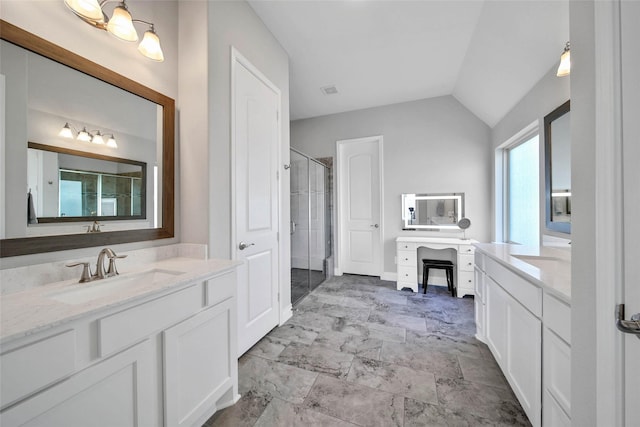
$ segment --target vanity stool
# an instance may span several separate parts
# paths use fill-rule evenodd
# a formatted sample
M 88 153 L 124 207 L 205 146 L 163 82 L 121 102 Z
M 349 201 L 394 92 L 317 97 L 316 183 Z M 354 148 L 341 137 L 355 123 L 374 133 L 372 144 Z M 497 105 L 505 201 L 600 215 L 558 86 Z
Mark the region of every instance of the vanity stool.
M 424 290 L 423 293 L 426 294 L 428 280 L 429 268 L 443 269 L 445 270 L 447 279 L 448 289 L 451 293 L 452 296 L 456 296 L 456 289 L 453 285 L 453 269 L 454 265 L 452 261 L 442 260 L 422 259 L 423 265 L 423 286 Z

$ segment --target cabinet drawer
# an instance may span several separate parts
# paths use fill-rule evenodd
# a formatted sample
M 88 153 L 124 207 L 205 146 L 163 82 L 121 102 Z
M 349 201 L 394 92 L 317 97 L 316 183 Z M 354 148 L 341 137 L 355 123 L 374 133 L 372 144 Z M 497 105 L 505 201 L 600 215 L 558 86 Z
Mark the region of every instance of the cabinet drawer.
M 234 296 L 236 291 L 236 272 L 234 271 L 212 278 L 205 282 L 206 296 L 206 305 L 209 306 L 215 305 L 225 300 Z
M 474 255 L 466 254 L 459 254 L 458 259 L 458 267 L 459 271 L 468 271 L 472 272 L 474 269 Z
M 417 246 L 416 247 L 416 243 L 398 242 L 397 243 L 397 250 L 400 251 L 415 251 Z
M 56 335 L 8 352 L 0 356 L 1 395 L 2 401 L 1 406 L 4 407 L 74 372 L 75 366 L 76 335 L 74 330 L 69 330 Z
M 544 327 L 543 336 L 543 352 L 544 374 L 543 380 L 544 388 L 567 414 L 571 415 L 571 348 L 564 342 L 548 329 Z
M 474 275 L 473 271 L 463 271 L 458 273 L 458 281 L 457 286 L 458 290 L 463 289 L 468 291 L 472 291 L 469 293 L 473 294 L 474 288 Z M 461 293 L 458 291 L 459 295 Z
M 202 284 L 194 284 L 186 289 L 170 294 L 98 320 L 98 330 L 99 356 L 103 357 L 138 341 L 150 335 L 156 331 L 161 330 L 178 322 L 198 311 L 202 308 Z
M 415 266 L 398 266 L 398 275 L 397 282 L 409 282 L 413 284 L 417 284 L 417 272 Z
M 410 251 L 402 250 L 397 252 L 397 264 L 400 266 L 417 266 L 417 257 L 415 251 Z
M 498 283 L 499 285 L 537 317 L 542 317 L 542 289 L 527 281 L 488 257 L 485 261 L 486 274 Z
M 568 305 L 545 293 L 543 297 L 543 319 L 546 326 L 552 330 L 568 343 L 571 344 L 571 310 Z
M 475 252 L 475 247 L 474 247 L 470 245 L 460 245 L 458 250 L 459 254 L 469 254 L 473 255 Z

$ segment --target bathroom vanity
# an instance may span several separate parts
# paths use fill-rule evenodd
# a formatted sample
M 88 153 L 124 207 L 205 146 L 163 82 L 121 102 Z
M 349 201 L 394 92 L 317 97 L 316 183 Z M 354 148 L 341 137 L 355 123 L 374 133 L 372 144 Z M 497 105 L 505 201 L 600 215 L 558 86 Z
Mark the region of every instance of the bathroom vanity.
M 505 244 L 475 244 L 475 308 L 477 331 L 476 337 L 487 344 L 489 348 L 534 427 L 571 426 L 571 279 L 570 272 L 571 268 L 570 251 L 559 248 L 522 246 Z
M 97 424 L 119 426 L 200 426 L 217 410 L 236 403 L 238 396 L 236 317 L 236 261 L 196 259 L 178 256 L 147 263 L 131 268 L 121 268 L 120 276 L 79 284 L 75 278 L 6 294 L 1 296 L 2 326 L 0 342 L 1 384 L 1 403 L 0 422 L 1 426 L 36 425 L 84 426 Z

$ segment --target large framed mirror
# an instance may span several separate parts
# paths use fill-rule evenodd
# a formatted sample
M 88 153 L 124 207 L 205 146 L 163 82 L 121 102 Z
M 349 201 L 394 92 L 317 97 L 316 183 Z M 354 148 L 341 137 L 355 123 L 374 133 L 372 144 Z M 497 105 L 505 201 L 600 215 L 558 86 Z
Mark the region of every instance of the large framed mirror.
M 570 101 L 569 100 L 544 117 L 545 156 L 545 217 L 547 230 L 569 234 L 571 233 L 571 143 L 570 120 Z
M 0 200 L 0 257 L 6 257 L 174 237 L 174 169 L 175 101 L 166 96 L 0 19 L 0 60 L 5 130 L 2 146 Z M 76 136 L 86 129 L 90 136 L 100 133 L 105 139 L 80 141 Z M 87 226 L 96 221 L 102 223 L 101 232 L 87 232 Z M 72 137 L 66 139 L 61 131 L 64 126 L 70 128 Z M 63 193 L 61 186 L 72 189 Z

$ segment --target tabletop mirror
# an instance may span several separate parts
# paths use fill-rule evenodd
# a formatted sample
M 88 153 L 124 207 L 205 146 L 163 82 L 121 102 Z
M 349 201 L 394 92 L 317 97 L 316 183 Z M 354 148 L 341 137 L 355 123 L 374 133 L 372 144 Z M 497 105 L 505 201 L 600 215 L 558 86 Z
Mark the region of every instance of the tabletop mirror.
M 452 193 L 448 194 L 402 194 L 402 209 L 403 229 L 408 230 L 428 230 L 459 229 L 458 224 L 464 215 L 464 193 Z

